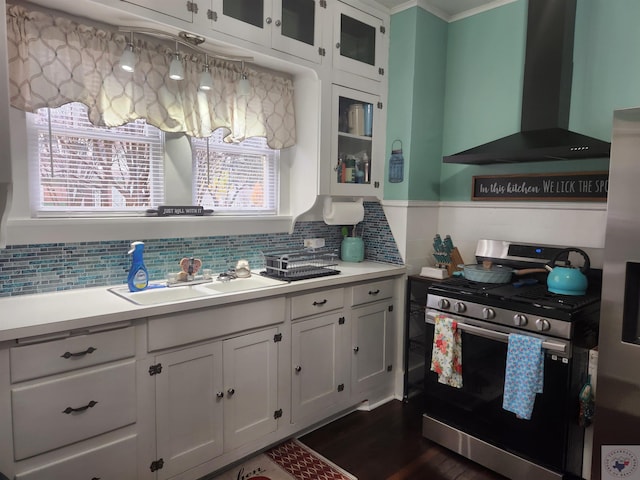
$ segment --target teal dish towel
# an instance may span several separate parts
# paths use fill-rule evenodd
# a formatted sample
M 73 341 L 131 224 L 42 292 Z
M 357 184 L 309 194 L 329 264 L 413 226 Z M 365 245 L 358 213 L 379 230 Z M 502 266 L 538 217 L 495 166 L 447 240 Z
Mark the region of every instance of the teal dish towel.
M 509 334 L 503 402 L 503 409 L 515 413 L 518 418 L 530 420 L 532 414 L 536 395 L 543 392 L 544 372 L 544 353 L 541 339 L 529 336 L 516 334 Z

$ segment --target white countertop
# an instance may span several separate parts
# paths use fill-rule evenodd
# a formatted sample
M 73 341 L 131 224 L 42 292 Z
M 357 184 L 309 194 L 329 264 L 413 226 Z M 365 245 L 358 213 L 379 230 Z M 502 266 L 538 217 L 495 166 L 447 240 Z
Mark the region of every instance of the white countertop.
M 406 266 L 366 261 L 359 263 L 340 262 L 336 268 L 342 273 L 332 276 L 291 282 L 249 291 L 221 294 L 169 303 L 149 306 L 137 305 L 108 291 L 108 287 L 83 288 L 59 292 L 15 296 L 0 298 L 0 341 L 4 341 L 33 336 L 50 334 L 58 331 L 85 329 L 111 323 L 184 311 L 196 308 L 202 308 L 278 295 L 288 294 L 307 290 L 341 285 L 349 283 L 405 274 Z

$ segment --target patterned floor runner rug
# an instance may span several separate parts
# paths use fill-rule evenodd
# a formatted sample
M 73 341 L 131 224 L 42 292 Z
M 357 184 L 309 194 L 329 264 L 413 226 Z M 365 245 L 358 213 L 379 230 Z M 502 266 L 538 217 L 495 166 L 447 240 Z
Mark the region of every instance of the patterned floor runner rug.
M 357 480 L 355 477 L 329 461 L 308 447 L 297 440 L 293 439 L 285 442 L 252 458 L 220 475 L 213 480 Z

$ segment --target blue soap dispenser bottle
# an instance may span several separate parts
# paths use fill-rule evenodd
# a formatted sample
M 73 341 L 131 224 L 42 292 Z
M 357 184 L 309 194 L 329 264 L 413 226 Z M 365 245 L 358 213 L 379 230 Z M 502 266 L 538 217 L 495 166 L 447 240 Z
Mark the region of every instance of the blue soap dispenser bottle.
M 128 286 L 130 291 L 133 292 L 144 290 L 148 286 L 149 276 L 143 260 L 144 243 L 139 241 L 131 243 L 131 250 L 129 250 L 128 254 L 133 254 L 131 267 L 128 274 Z

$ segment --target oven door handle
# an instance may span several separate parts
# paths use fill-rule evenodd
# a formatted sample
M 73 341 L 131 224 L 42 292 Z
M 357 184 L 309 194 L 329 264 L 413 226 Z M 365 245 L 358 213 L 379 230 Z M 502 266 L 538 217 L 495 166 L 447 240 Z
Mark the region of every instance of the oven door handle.
M 487 329 L 473 325 L 467 324 L 456 320 L 457 328 L 482 337 L 500 341 L 508 344 L 509 334 L 497 331 Z M 547 350 L 562 353 L 566 353 L 566 344 L 548 341 L 542 341 L 542 347 Z M 435 319 L 432 314 L 428 313 L 426 316 L 426 322 L 430 324 L 435 324 Z

